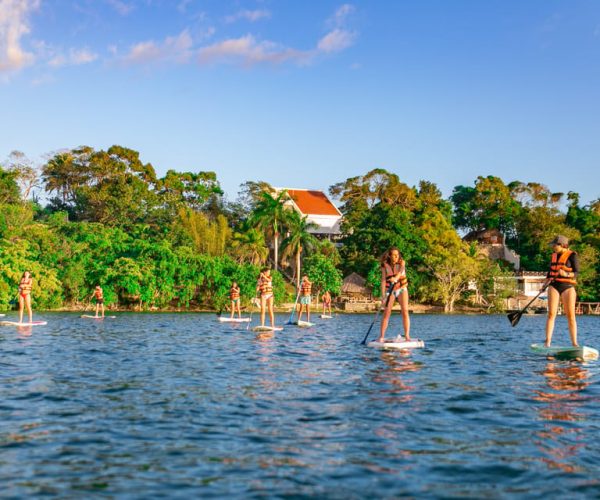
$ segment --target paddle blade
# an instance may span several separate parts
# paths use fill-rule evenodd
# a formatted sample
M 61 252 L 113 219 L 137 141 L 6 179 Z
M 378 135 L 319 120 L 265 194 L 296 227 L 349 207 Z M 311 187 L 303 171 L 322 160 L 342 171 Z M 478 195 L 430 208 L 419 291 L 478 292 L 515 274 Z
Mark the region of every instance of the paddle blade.
M 512 312 L 507 315 L 508 318 L 511 324 L 511 326 L 515 327 L 518 323 L 522 315 L 522 311 L 518 311 L 516 312 Z

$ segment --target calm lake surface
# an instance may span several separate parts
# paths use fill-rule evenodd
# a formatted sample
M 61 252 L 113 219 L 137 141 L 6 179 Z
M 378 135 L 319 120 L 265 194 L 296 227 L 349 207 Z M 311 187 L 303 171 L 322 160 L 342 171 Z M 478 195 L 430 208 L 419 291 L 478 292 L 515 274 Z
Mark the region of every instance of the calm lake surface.
M 239 498 L 316 496 L 326 498 L 403 497 L 537 498 L 541 496 L 581 498 L 600 497 L 600 364 L 552 360 L 529 353 L 529 344 L 543 341 L 544 316 L 527 316 L 513 329 L 505 316 L 462 316 L 412 315 L 413 337 L 425 340 L 426 348 L 410 352 L 382 352 L 359 345 L 374 316 L 348 315 L 318 322 L 311 330 L 288 326 L 281 333 L 258 335 L 241 326 L 221 325 L 209 314 L 122 314 L 102 322 L 82 319 L 76 314 L 40 313 L 35 318 L 48 320 L 48 325 L 27 330 L 0 326 L 0 498 L 32 496 L 64 498 L 235 497 Z M 579 317 L 580 343 L 600 348 L 600 317 Z M 567 344 L 566 319 L 558 318 L 554 344 Z M 399 315 L 392 318 L 391 331 L 402 329 Z M 283 324 L 289 316 L 280 314 L 278 321 Z

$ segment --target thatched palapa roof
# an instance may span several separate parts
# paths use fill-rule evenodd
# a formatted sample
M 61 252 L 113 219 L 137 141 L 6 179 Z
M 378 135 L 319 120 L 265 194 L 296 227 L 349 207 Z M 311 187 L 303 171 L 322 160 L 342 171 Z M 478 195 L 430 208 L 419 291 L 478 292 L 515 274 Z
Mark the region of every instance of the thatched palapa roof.
M 366 286 L 366 279 L 362 277 L 356 273 L 352 273 L 343 280 L 343 284 L 341 289 L 342 293 L 370 294 L 370 289 Z

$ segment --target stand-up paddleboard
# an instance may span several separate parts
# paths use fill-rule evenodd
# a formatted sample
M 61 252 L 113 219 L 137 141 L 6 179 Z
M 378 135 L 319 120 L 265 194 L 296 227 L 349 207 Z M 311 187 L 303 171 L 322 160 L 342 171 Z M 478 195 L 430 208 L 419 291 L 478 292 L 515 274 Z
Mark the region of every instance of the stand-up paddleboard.
M 0 314 L 0 317 L 4 317 L 6 315 L 4 314 Z
M 96 319 L 100 320 L 105 319 L 114 319 L 117 317 L 115 316 L 103 316 L 105 317 L 100 316 L 88 315 L 82 315 L 79 317 L 89 319 Z
M 250 322 L 250 318 L 249 317 L 235 318 L 219 316 L 218 319 L 221 322 L 239 323 L 243 323 Z
M 558 359 L 572 359 L 595 360 L 599 358 L 599 351 L 593 348 L 585 346 L 580 346 L 576 347 L 570 346 L 553 346 L 547 347 L 543 344 L 531 344 L 531 350 L 536 353 L 554 357 Z
M 265 332 L 278 331 L 282 331 L 283 327 L 260 326 L 259 326 L 257 326 L 252 328 L 252 331 L 257 332 Z
M 320 317 L 322 319 L 333 319 L 333 316 L 329 315 L 321 314 Z
M 379 349 L 407 349 L 422 348 L 426 346 L 423 340 L 417 339 L 412 339 L 408 341 L 404 340 L 389 339 L 385 339 L 384 342 L 374 341 L 367 343 L 367 346 Z
M 15 326 L 19 327 L 38 326 L 47 325 L 47 321 L 41 321 L 25 322 L 21 323 L 12 321 L 0 321 L 0 326 Z
M 304 328 L 310 327 L 314 326 L 314 323 L 310 323 L 312 322 L 298 320 L 291 323 L 292 325 Z

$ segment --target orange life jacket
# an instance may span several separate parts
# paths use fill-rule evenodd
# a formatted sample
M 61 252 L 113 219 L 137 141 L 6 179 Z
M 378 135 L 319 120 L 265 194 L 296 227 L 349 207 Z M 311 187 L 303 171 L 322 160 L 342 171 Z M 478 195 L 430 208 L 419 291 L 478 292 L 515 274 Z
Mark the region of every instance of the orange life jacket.
M 271 277 L 267 277 L 263 275 L 259 280 L 258 285 L 259 290 L 262 296 L 263 295 L 271 294 L 273 290 L 272 283 L 272 279 Z
M 101 290 L 95 290 L 94 293 L 95 298 L 98 299 L 103 299 L 103 291 Z
M 26 293 L 31 292 L 32 288 L 32 278 L 26 279 L 27 278 L 22 278 L 19 284 L 19 288 L 21 292 L 22 293 Z
M 230 299 L 232 300 L 236 300 L 240 298 L 240 289 L 236 287 L 231 287 L 230 292 Z
M 577 283 L 574 277 L 573 278 L 560 276 L 558 272 L 562 269 L 566 272 L 572 272 L 572 268 L 566 266 L 566 263 L 569 258 L 574 252 L 569 249 L 561 254 L 555 253 L 552 254 L 549 276 L 551 278 L 556 282 L 569 284 L 576 285 Z
M 310 296 L 312 288 L 312 283 L 308 281 L 302 281 L 301 286 L 301 295 L 306 296 Z
M 393 266 L 393 268 L 387 263 L 384 264 L 385 275 L 385 279 L 387 287 L 389 288 L 392 278 L 399 273 L 402 269 L 402 265 L 403 261 L 400 261 Z M 406 276 L 401 276 L 394 287 L 394 291 L 404 287 L 408 286 L 408 281 Z

